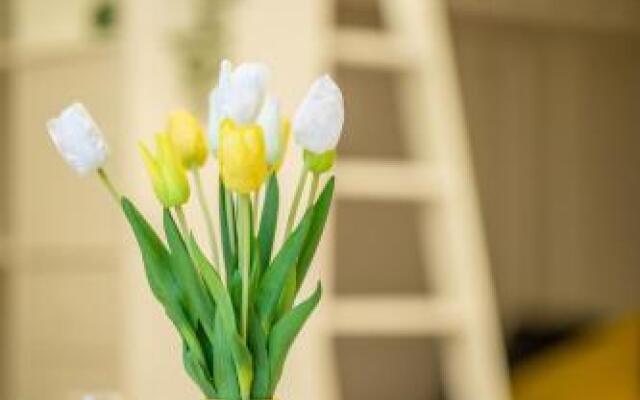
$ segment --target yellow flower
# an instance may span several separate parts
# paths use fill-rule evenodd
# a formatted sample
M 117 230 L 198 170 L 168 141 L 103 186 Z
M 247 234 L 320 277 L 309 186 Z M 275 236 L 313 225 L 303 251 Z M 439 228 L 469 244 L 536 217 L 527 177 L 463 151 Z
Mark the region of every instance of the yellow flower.
M 175 111 L 169 115 L 167 130 L 169 135 L 174 144 L 183 165 L 186 169 L 190 169 L 203 166 L 206 160 L 208 153 L 207 145 L 202 126 L 192 114 L 186 111 Z
M 185 170 L 181 162 L 168 133 L 160 133 L 155 136 L 157 151 L 157 155 L 154 156 L 143 143 L 138 144 L 144 162 L 150 176 L 155 194 L 161 203 L 166 207 L 172 207 L 186 203 L 189 198 L 190 190 Z
M 247 194 L 257 190 L 266 178 L 268 169 L 265 146 L 262 130 L 258 125 L 236 125 L 231 119 L 226 119 L 221 123 L 220 132 L 219 154 L 220 170 L 224 184 L 230 189 L 242 194 Z
M 278 157 L 272 167 L 273 171 L 279 171 L 285 156 L 288 146 L 290 135 L 291 129 L 291 125 L 289 120 L 283 117 L 281 124 L 281 129 L 280 133 L 281 137 L 281 145 Z

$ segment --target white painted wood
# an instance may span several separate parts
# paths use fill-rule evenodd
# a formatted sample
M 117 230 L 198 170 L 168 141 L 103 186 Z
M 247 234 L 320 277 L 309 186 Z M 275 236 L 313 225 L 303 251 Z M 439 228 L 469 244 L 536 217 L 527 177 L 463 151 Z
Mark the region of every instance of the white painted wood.
M 505 400 L 509 398 L 507 378 L 497 316 L 468 145 L 465 121 L 449 29 L 445 1 L 380 0 L 386 27 L 385 33 L 360 30 L 339 30 L 336 34 L 335 62 L 370 68 L 391 68 L 405 73 L 402 102 L 412 156 L 421 162 L 405 163 L 342 160 L 336 172 L 340 181 L 338 196 L 383 199 L 411 199 L 427 203 L 439 194 L 442 200 L 437 217 L 423 213 L 424 249 L 426 257 L 436 253 L 436 267 L 427 268 L 426 273 L 434 278 L 440 298 L 417 299 L 359 297 L 332 299 L 335 334 L 379 335 L 440 334 L 449 338 L 444 346 L 448 396 L 458 400 L 484 399 Z
M 354 298 L 348 297 L 337 300 L 333 310 L 332 321 L 335 327 L 335 334 L 342 335 L 373 336 L 378 335 L 398 337 L 405 336 L 445 336 L 457 333 L 461 328 L 461 308 L 453 302 L 439 298 L 427 299 L 422 296 L 411 297 L 389 296 L 385 297 L 367 296 L 354 296 Z
M 100 60 L 109 57 L 114 58 L 119 56 L 118 47 L 113 41 L 99 41 L 93 42 L 77 40 L 73 41 L 50 43 L 45 44 L 41 43 L 21 43 L 14 40 L 9 41 L 0 41 L 0 71 L 5 70 L 18 70 L 28 68 L 42 67 L 59 63 L 70 63 L 75 60 L 80 62 L 90 60 Z
M 357 198 L 361 199 L 365 198 L 386 200 L 393 199 L 399 200 L 436 201 L 442 197 L 445 186 L 445 173 L 423 162 L 371 161 L 351 160 L 339 160 L 336 169 L 336 175 L 339 183 L 336 187 L 337 192 L 340 197 Z
M 334 43 L 335 59 L 343 66 L 359 66 L 381 68 L 408 69 L 414 67 L 420 63 L 420 53 L 413 49 L 401 38 L 378 30 L 359 28 L 341 28 L 336 31 Z
M 437 244 L 425 242 L 425 250 L 429 245 L 440 248 L 439 259 L 435 271 L 427 271 L 434 275 L 442 290 L 460 300 L 464 322 L 458 336 L 445 348 L 449 395 L 455 399 L 485 399 L 500 400 L 509 398 L 508 383 L 493 289 L 491 283 L 488 259 L 469 151 L 465 121 L 449 29 L 446 2 L 438 0 L 416 2 L 412 0 L 396 0 L 383 2 L 389 24 L 424 51 L 427 60 L 413 84 L 415 111 L 414 130 L 420 125 L 429 134 L 431 142 L 422 143 L 425 148 L 431 148 L 433 161 L 447 171 L 447 197 L 442 208 L 441 225 L 433 225 L 433 230 L 439 232 Z M 433 223 L 433 219 L 425 217 L 424 226 Z

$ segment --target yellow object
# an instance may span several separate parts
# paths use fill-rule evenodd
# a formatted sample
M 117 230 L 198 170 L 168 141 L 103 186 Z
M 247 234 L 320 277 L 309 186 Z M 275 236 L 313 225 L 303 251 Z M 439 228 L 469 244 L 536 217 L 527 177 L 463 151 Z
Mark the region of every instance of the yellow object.
M 336 150 L 329 150 L 325 152 L 320 154 L 305 150 L 303 154 L 305 167 L 310 171 L 319 174 L 326 172 L 332 168 L 334 164 L 336 156 Z
M 190 190 L 185 170 L 170 138 L 169 134 L 165 133 L 156 134 L 157 155 L 155 157 L 142 142 L 138 145 L 144 162 L 150 176 L 155 194 L 161 203 L 166 207 L 172 207 L 186 203 L 189 198 Z
M 173 142 L 183 165 L 186 169 L 190 169 L 203 166 L 206 160 L 208 154 L 208 150 L 203 128 L 195 116 L 186 111 L 176 111 L 170 114 L 167 127 L 167 131 Z
M 543 354 L 514 371 L 513 376 L 513 392 L 515 400 L 636 400 L 640 399 L 640 317 L 634 317 L 598 329 L 574 341 Z
M 264 139 L 261 128 L 256 125 L 236 125 L 231 119 L 225 119 L 221 124 L 218 155 L 222 179 L 227 188 L 242 194 L 247 194 L 257 190 L 266 178 L 268 169 Z
M 273 165 L 271 166 L 271 170 L 275 171 L 279 171 L 285 157 L 288 147 L 291 129 L 291 125 L 289 119 L 283 118 L 281 125 L 281 130 L 280 132 L 281 136 L 279 153 L 277 158 Z

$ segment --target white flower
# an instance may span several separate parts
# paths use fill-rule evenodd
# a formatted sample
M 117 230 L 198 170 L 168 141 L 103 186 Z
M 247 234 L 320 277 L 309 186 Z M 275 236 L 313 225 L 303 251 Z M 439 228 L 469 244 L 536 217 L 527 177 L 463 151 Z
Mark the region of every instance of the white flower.
M 344 103 L 341 91 L 337 85 L 327 74 L 315 80 L 297 110 L 293 123 L 293 131 L 296 141 L 302 148 L 318 154 L 334 149 L 337 145 L 340 138 L 344 120 Z
M 243 63 L 234 69 L 232 63 L 226 59 L 221 62 L 219 81 L 217 87 L 210 93 L 209 102 L 209 133 L 212 153 L 216 154 L 218 147 L 218 138 L 220 123 L 223 119 L 229 118 L 239 124 L 247 124 L 255 122 L 264 101 L 269 72 L 267 67 L 261 63 Z
M 258 117 L 257 122 L 263 130 L 266 148 L 266 156 L 268 165 L 274 165 L 278 163 L 282 157 L 286 146 L 283 122 L 281 120 L 279 103 L 274 97 L 268 96 Z
M 85 175 L 95 171 L 103 166 L 107 159 L 108 153 L 108 148 L 102 132 L 84 106 L 79 103 L 74 103 L 62 111 L 58 118 L 52 118 L 47 123 L 48 132 L 56 148 L 69 165 L 79 173 Z

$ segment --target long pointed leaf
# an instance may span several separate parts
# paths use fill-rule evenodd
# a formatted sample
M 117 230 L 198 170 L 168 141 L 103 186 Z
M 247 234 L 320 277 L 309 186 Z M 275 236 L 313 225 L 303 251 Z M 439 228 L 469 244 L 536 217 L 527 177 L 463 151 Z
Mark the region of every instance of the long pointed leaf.
M 279 205 L 279 187 L 277 177 L 274 172 L 270 177 L 266 186 L 264 202 L 260 222 L 258 237 L 260 247 L 261 265 L 265 268 L 270 264 L 273 245 L 277 224 Z
M 296 295 L 303 283 L 320 241 L 329 212 L 335 187 L 335 179 L 333 176 L 325 185 L 313 208 L 314 212 L 311 227 L 307 236 L 296 267 Z
M 153 293 L 164 308 L 165 312 L 180 334 L 190 350 L 190 357 L 202 367 L 206 369 L 206 357 L 197 337 L 195 330 L 183 308 L 180 289 L 169 267 L 171 265 L 170 256 L 168 251 L 153 229 L 136 208 L 127 198 L 123 197 L 121 201 L 123 211 L 130 224 L 140 248 L 148 281 Z
M 225 268 L 225 271 L 227 282 L 230 282 L 234 273 L 237 269 L 237 236 L 235 228 L 235 212 L 233 202 L 227 202 L 229 193 L 220 178 L 219 185 L 219 210 L 220 230 L 222 245 Z M 227 215 L 227 211 L 229 208 L 229 217 L 232 219 L 231 224 L 228 224 Z
M 211 398 L 218 398 L 218 393 L 210 382 L 210 381 L 202 367 L 194 356 L 187 343 L 183 342 L 183 364 L 188 374 L 201 390 L 206 397 Z
M 267 345 L 268 347 L 267 337 L 257 315 L 254 310 L 250 315 L 249 343 L 250 349 L 253 355 L 254 369 L 254 377 L 252 387 L 251 398 L 256 399 L 264 399 L 269 398 L 270 382 L 270 370 Z
M 234 359 L 231 350 L 228 345 L 227 336 L 222 328 L 222 320 L 221 313 L 217 313 L 215 326 L 214 355 L 214 380 L 219 398 L 224 399 L 236 399 L 240 397 L 240 390 L 238 384 Z
M 308 231 L 311 225 L 312 213 L 309 209 L 302 220 L 294 231 L 289 237 L 276 256 L 271 264 L 266 270 L 261 282 L 255 301 L 256 309 L 262 325 L 266 332 L 269 332 L 270 326 L 278 306 L 282 291 L 289 273 L 295 266 L 305 240 Z
M 253 370 L 251 354 L 243 340 L 238 333 L 234 312 L 230 297 L 223 284 L 218 274 L 201 251 L 192 236 L 189 243 L 191 251 L 198 269 L 211 295 L 214 299 L 217 306 L 217 310 L 220 314 L 221 324 L 226 334 L 227 344 L 231 350 L 235 361 L 236 371 L 241 394 L 243 400 L 248 400 L 250 393 L 253 376 Z
M 164 224 L 165 232 L 171 251 L 170 257 L 173 271 L 188 299 L 192 314 L 202 325 L 210 342 L 213 342 L 214 336 L 213 328 L 216 309 L 214 304 L 209 296 L 192 260 L 188 250 L 180 232 L 169 210 L 165 208 L 164 213 Z
M 165 306 L 176 306 L 181 301 L 182 293 L 170 269 L 170 256 L 168 251 L 165 246 L 148 223 L 133 204 L 124 196 L 121 201 L 124 213 L 133 231 L 139 246 L 145 267 L 145 272 L 150 286 L 154 295 L 159 302 Z
M 312 295 L 306 300 L 295 307 L 274 325 L 273 329 L 269 337 L 268 344 L 270 367 L 270 395 L 272 395 L 281 376 L 286 357 L 293 342 L 311 313 L 317 305 L 320 299 L 322 291 L 321 284 L 318 282 L 316 289 Z

